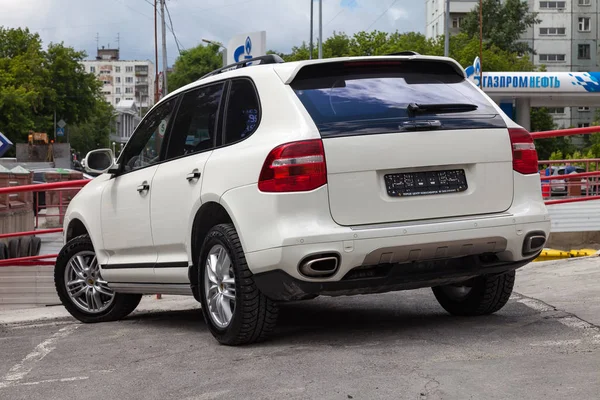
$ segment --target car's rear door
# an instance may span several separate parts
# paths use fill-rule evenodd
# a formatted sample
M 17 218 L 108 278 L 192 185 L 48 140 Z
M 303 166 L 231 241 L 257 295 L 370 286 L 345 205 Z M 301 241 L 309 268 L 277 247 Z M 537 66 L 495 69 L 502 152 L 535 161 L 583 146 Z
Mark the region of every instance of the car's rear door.
M 510 207 L 513 197 L 513 173 L 511 144 L 505 120 L 485 96 L 447 63 L 430 60 L 409 60 L 405 59 L 326 63 L 306 66 L 298 72 L 291 86 L 317 126 L 322 136 L 326 159 L 330 209 L 334 220 L 341 225 L 360 225 L 502 212 Z
M 224 81 L 200 87 L 184 93 L 173 125 L 167 151 L 167 160 L 160 165 L 154 177 L 153 186 L 158 190 L 152 191 L 151 202 L 152 235 L 158 256 L 155 268 L 155 279 L 162 283 L 188 283 L 188 257 L 186 249 L 190 244 L 190 234 L 195 212 L 201 206 L 201 192 L 205 165 L 217 143 L 220 126 L 221 104 L 226 86 Z

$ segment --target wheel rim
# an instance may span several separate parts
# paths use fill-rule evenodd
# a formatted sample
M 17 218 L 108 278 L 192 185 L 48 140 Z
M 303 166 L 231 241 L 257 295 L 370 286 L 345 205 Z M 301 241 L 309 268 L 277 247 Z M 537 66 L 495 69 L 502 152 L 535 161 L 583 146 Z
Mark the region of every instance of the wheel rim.
M 458 285 L 448 285 L 442 287 L 443 292 L 449 297 L 454 300 L 462 300 L 466 298 L 472 290 L 472 286 Z
M 208 307 L 208 313 L 213 323 L 220 328 L 226 328 L 231 322 L 235 309 L 236 300 L 235 277 L 232 263 L 228 251 L 221 245 L 214 245 L 209 252 L 204 270 L 204 289 L 206 303 Z
M 109 288 L 108 283 L 101 278 L 99 267 L 95 253 L 91 251 L 85 251 L 75 254 L 68 262 L 65 271 L 65 286 L 71 302 L 84 312 L 95 314 L 103 312 L 111 305 L 114 300 L 115 294 L 113 290 Z

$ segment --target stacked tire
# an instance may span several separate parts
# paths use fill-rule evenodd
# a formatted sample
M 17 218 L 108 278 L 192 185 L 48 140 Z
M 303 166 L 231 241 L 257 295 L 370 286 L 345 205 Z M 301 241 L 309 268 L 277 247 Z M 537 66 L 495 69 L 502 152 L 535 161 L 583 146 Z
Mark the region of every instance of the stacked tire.
M 39 255 L 41 247 L 41 239 L 34 236 L 26 236 L 12 239 L 7 244 L 0 242 L 0 259 L 7 259 L 23 257 L 35 256 Z

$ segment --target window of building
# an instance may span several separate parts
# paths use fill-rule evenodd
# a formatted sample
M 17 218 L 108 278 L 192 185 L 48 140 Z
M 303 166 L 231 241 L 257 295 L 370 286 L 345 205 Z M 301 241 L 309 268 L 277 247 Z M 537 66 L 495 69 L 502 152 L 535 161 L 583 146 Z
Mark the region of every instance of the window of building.
M 578 21 L 579 31 L 583 32 L 587 32 L 591 31 L 590 24 L 590 18 L 588 17 L 579 17 Z
M 121 77 L 116 77 L 116 83 L 121 83 Z
M 460 28 L 461 24 L 462 25 L 464 17 L 453 17 L 452 22 L 452 28 Z
M 565 62 L 566 58 L 565 54 L 539 54 L 539 61 L 542 62 Z
M 566 7 L 566 1 L 540 1 L 540 9 L 565 9 Z
M 590 123 L 578 123 L 578 128 L 581 128 L 590 127 Z
M 91 73 L 95 73 L 96 71 L 96 70 L 95 66 L 90 66 L 90 71 Z
M 133 83 L 133 77 L 126 77 L 126 83 Z
M 581 6 L 591 6 L 591 0 L 578 0 L 578 5 Z
M 121 70 L 120 66 L 116 66 L 115 68 L 115 72 L 118 73 L 122 72 L 121 71 Z
M 127 98 L 124 99 L 126 100 L 135 100 L 131 97 L 127 97 Z
M 553 27 L 548 27 L 546 28 L 539 28 L 540 35 L 546 35 L 550 36 L 565 35 L 566 33 L 566 28 L 562 27 L 561 28 Z
M 115 90 L 115 92 L 116 94 L 120 94 L 121 92 L 121 88 L 117 87 Z
M 126 66 L 126 72 L 133 72 L 133 66 Z
M 110 84 L 110 81 L 106 80 L 104 80 L 102 81 L 104 85 L 106 85 Z
M 115 101 L 116 105 L 117 104 L 119 103 L 121 99 L 120 98 L 116 98 Z
M 548 113 L 553 114 L 565 114 L 565 108 L 563 107 L 548 107 L 547 109 Z
M 133 93 L 133 88 L 129 87 L 125 88 L 125 93 Z
M 590 44 L 579 44 L 578 47 L 578 59 L 590 59 L 591 57 L 591 48 Z
M 590 107 L 578 107 L 578 111 L 581 112 L 588 112 L 590 111 Z

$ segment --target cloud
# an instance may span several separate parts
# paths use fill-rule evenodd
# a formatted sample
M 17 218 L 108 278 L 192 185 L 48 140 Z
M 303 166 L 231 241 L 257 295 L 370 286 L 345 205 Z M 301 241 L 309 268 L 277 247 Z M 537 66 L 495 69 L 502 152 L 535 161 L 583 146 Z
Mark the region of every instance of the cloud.
M 91 58 L 95 55 L 96 35 L 99 34 L 99 45 L 115 47 L 118 34 L 120 38 L 121 58 L 126 59 L 154 59 L 154 25 L 152 0 L 105 0 L 101 2 L 85 0 L 0 0 L 2 12 L 2 24 L 6 27 L 27 27 L 40 34 L 45 44 L 52 42 L 62 42 L 79 50 L 85 50 Z M 267 45 L 269 49 L 285 52 L 309 39 L 310 0 L 185 0 L 167 0 L 175 31 L 180 42 L 186 48 L 197 46 L 203 38 L 226 43 L 232 35 L 264 29 L 267 33 Z M 391 0 L 323 0 L 323 37 L 328 37 L 335 31 L 350 34 L 367 29 L 390 5 Z M 424 31 L 425 6 L 423 1 L 400 0 L 386 12 L 386 18 L 379 19 L 371 28 L 386 31 Z M 171 66 L 177 56 L 177 48 L 171 33 L 167 32 L 168 59 Z M 314 14 L 315 21 L 314 38 L 318 36 L 318 3 L 315 1 Z M 161 37 L 159 23 L 159 42 Z

